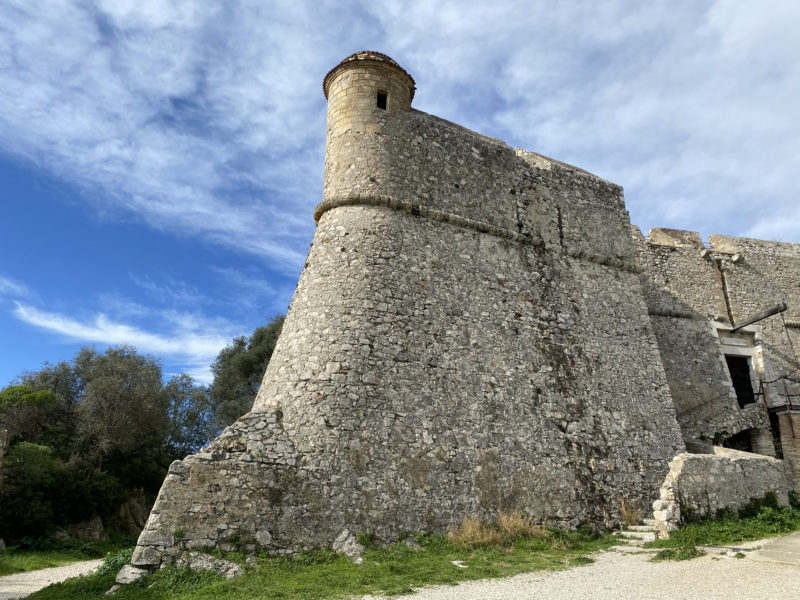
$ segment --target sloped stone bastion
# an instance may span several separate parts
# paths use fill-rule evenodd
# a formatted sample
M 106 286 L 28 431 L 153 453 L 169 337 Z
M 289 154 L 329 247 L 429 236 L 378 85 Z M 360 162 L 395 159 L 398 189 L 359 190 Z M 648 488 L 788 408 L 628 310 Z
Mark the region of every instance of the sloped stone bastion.
M 264 548 L 277 554 L 330 544 L 344 532 L 366 532 L 385 543 L 411 531 L 443 531 L 469 514 L 492 520 L 501 511 L 518 510 L 540 522 L 567 528 L 586 522 L 605 530 L 619 524 L 621 502 L 647 513 L 675 456 L 685 448 L 642 286 L 646 284 L 636 254 L 621 188 L 582 170 L 502 143 L 410 107 L 416 85 L 410 75 L 386 55 L 366 51 L 347 58 L 327 75 L 322 86 L 329 103 L 324 196 L 314 215 L 318 227 L 278 342 L 251 412 L 229 427 L 209 447 L 171 467 L 133 557 L 133 564 L 153 568 L 195 547 Z

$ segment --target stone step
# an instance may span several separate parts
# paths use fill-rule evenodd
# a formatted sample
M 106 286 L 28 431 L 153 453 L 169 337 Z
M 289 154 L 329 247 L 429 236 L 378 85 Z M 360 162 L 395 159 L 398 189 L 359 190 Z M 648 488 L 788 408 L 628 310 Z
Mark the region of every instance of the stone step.
M 644 518 L 643 521 L 644 525 L 654 527 L 656 522 L 654 518 Z
M 756 549 L 752 548 L 726 547 L 710 546 L 697 546 L 698 549 L 710 554 L 716 554 L 734 556 L 738 553 L 747 554 L 754 551 Z
M 631 525 L 626 528 L 626 531 L 647 532 L 653 532 L 654 530 L 653 526 L 645 525 Z
M 620 537 L 620 542 L 630 545 L 635 546 L 642 546 L 648 542 L 648 540 L 644 540 L 636 538 L 624 538 Z
M 654 540 L 656 536 L 653 531 L 616 531 L 614 535 L 625 538 L 635 538 L 640 540 L 649 541 Z
M 656 553 L 661 549 L 657 548 L 645 548 L 639 545 L 627 545 L 623 546 L 613 546 L 608 549 L 610 550 L 625 553 Z

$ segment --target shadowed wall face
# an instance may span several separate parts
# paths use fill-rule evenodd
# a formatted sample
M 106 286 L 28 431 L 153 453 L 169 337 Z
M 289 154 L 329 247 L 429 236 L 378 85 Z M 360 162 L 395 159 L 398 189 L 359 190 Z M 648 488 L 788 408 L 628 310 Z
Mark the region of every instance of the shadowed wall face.
M 697 233 L 677 230 L 652 229 L 647 242 L 640 233 L 635 233 L 640 264 L 645 268 L 643 283 L 645 295 L 680 424 L 687 439 L 698 439 L 751 449 L 755 453 L 784 456 L 792 468 L 796 487 L 800 485 L 800 463 L 796 449 L 800 446 L 800 431 L 789 426 L 800 412 L 800 394 L 798 348 L 800 337 L 800 288 L 796 283 L 800 274 L 800 245 L 717 235 L 710 236 L 708 246 L 704 245 Z M 733 325 L 785 301 L 789 310 L 767 317 L 734 333 L 729 332 Z

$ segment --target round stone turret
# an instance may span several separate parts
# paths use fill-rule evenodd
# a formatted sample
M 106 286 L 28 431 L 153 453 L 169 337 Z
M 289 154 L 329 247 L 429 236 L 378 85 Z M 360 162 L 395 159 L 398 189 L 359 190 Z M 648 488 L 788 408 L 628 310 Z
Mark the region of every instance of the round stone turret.
M 323 81 L 323 91 L 328 101 L 327 130 L 329 140 L 334 136 L 349 130 L 357 132 L 376 132 L 381 130 L 382 124 L 388 116 L 394 113 L 410 110 L 415 90 L 415 83 L 412 77 L 395 61 L 386 55 L 375 51 L 361 51 L 344 59 L 326 75 Z

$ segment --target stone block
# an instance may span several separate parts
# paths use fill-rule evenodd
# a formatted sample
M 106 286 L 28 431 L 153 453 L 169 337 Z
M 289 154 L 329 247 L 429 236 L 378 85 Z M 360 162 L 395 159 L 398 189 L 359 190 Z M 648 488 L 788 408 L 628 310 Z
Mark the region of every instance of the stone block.
M 649 242 L 653 244 L 668 246 L 688 246 L 698 248 L 704 248 L 703 241 L 698 232 L 680 230 L 665 228 L 654 228 L 649 231 L 648 236 Z
M 146 569 L 138 568 L 131 565 L 124 565 L 118 573 L 115 579 L 116 583 L 122 585 L 127 585 L 141 580 L 148 572 Z

